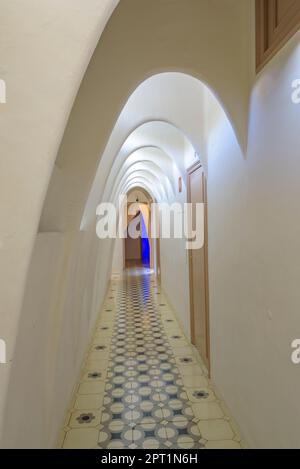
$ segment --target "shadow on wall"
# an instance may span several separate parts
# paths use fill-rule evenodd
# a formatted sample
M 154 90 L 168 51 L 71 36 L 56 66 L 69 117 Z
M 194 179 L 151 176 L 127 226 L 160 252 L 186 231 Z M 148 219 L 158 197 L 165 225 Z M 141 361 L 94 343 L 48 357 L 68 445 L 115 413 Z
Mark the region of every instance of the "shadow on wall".
M 245 31 L 249 31 L 250 13 L 250 2 L 233 1 L 213 2 L 209 0 L 191 0 L 187 3 L 180 0 L 173 0 L 171 9 L 169 2 L 132 0 L 128 2 L 121 2 L 113 14 L 96 49 L 81 86 L 67 126 L 57 158 L 57 166 L 63 169 L 60 183 L 53 177 L 50 183 L 48 194 L 52 194 L 51 186 L 56 187 L 55 210 L 51 210 L 63 224 L 62 229 L 69 229 L 79 225 L 86 200 L 99 158 L 104 151 L 110 135 L 117 119 L 131 94 L 149 77 L 167 71 L 181 72 L 199 79 L 209 87 L 221 103 L 232 124 L 236 131 L 241 147 L 245 148 L 247 140 L 249 99 L 250 87 L 248 74 L 249 66 L 249 38 Z
M 95 239 L 86 232 L 67 236 L 60 233 L 42 233 L 38 234 L 30 267 L 15 351 L 12 364 L 11 379 L 9 385 L 4 424 L 5 431 L 2 446 L 9 448 L 53 448 L 57 445 L 58 432 L 62 425 L 74 386 L 78 378 L 85 352 L 102 302 L 105 295 L 110 275 L 110 257 L 111 247 L 109 241 L 103 241 L 95 247 Z M 101 272 L 99 268 L 99 257 L 101 257 Z

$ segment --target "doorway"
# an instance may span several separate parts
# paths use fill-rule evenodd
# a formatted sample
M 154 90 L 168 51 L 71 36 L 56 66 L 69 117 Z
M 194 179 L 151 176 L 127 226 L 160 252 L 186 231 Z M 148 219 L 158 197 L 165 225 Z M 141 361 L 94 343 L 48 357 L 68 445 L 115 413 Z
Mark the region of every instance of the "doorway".
M 139 188 L 127 194 L 127 235 L 125 239 L 124 249 L 125 255 L 125 268 L 136 267 L 143 267 L 150 268 L 152 263 L 152 246 L 150 232 L 151 234 L 151 200 L 149 195 L 143 190 Z
M 201 162 L 194 164 L 188 171 L 187 176 L 188 202 L 192 204 L 193 224 L 193 229 L 195 229 L 195 219 L 196 203 L 203 203 L 205 206 L 204 235 L 204 246 L 199 249 L 193 249 L 189 250 L 189 266 L 190 296 L 191 338 L 192 342 L 198 351 L 209 371 L 210 371 L 210 341 L 209 318 L 209 296 L 208 273 L 208 258 L 207 225 L 207 197 L 206 178 Z
M 147 232 L 147 228 L 145 222 L 144 217 L 140 209 L 135 215 L 130 217 L 127 229 L 127 236 L 125 239 L 125 268 L 136 267 L 150 267 L 150 246 Z M 137 230 L 141 235 L 137 237 L 132 237 L 131 232 Z

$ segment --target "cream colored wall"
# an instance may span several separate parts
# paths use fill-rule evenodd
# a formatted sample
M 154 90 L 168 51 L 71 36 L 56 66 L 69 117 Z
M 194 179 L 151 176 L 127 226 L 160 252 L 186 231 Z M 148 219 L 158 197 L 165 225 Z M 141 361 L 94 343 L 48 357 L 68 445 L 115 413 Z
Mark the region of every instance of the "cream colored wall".
M 112 273 L 115 274 L 121 274 L 124 269 L 124 239 L 119 238 L 115 240 L 113 255 L 112 268 Z
M 77 380 L 88 345 L 107 287 L 110 276 L 110 241 L 95 240 L 90 233 L 83 232 L 78 234 L 38 233 L 29 272 L 21 319 L 18 329 L 16 346 L 13 359 L 3 422 L 5 428 L 0 447 L 19 448 L 54 448 L 58 440 L 58 433 L 63 424 L 71 398 L 74 385 Z M 78 254 L 70 259 L 70 251 Z
M 189 312 L 190 308 L 189 297 L 189 275 L 188 252 L 186 249 L 186 243 L 184 239 L 160 239 L 160 246 L 161 268 L 161 281 L 162 287 L 187 337 L 190 337 L 190 316 Z M 186 189 L 184 184 L 182 193 L 176 193 L 170 202 L 171 204 L 176 203 L 183 205 L 187 200 L 187 196 Z M 185 182 L 185 175 L 183 174 L 183 178 Z
M 129 0 L 119 4 L 102 36 L 83 81 L 67 126 L 57 159 L 57 163 L 62 169 L 62 182 L 61 191 L 57 193 L 56 218 L 62 222 L 62 229 L 68 230 L 80 223 L 88 193 L 98 165 L 116 121 L 131 94 L 142 81 L 156 73 L 166 71 L 180 71 L 188 73 L 206 82 L 220 98 L 238 133 L 240 142 L 244 146 L 247 139 L 247 128 L 249 93 L 250 88 L 248 55 L 249 45 L 249 0 L 191 0 L 187 3 L 180 0 L 173 0 L 171 8 L 169 2 L 137 0 Z M 197 137 L 199 124 L 195 121 L 190 129 L 191 135 Z M 47 194 L 51 194 L 52 186 L 57 186 L 54 174 Z M 161 42 L 163 36 L 163 48 Z
M 0 286 L 1 290 L 0 321 L 0 333 L 7 343 L 8 363 L 0 367 L 0 444 L 2 448 L 2 436 L 7 389 L 15 379 L 14 372 L 19 339 L 20 323 L 24 323 L 25 317 L 19 319 L 28 268 L 35 241 L 44 199 L 59 146 L 70 111 L 83 75 L 106 22 L 116 4 L 117 0 L 45 0 L 41 2 L 34 0 L 1 0 L 0 55 L 0 73 L 7 85 L 7 103 L 0 108 L 0 142 L 1 147 L 0 196 L 1 209 L 0 232 Z M 18 420 L 26 417 L 31 424 L 39 419 L 39 409 L 31 405 L 23 405 L 21 417 L 9 404 L 12 413 L 9 417 L 14 423 L 18 433 L 12 441 L 17 445 L 22 439 L 23 428 L 18 430 Z M 23 342 L 25 356 L 32 343 L 28 340 Z M 23 392 L 23 380 L 17 383 L 19 393 Z M 58 250 L 49 242 L 48 249 Z M 28 335 L 35 334 L 33 326 Z M 34 310 L 31 317 L 37 315 Z

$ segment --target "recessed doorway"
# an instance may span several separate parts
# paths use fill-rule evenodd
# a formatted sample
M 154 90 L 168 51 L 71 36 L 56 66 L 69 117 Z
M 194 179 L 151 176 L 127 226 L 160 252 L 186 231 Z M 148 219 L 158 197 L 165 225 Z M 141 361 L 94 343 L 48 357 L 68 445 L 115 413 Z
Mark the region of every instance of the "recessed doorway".
M 144 188 L 137 188 L 127 193 L 127 236 L 124 242 L 124 268 L 137 267 L 143 267 L 151 269 L 159 276 L 160 269 L 159 240 L 153 233 L 158 228 L 152 229 L 153 222 L 152 209 L 153 199 Z M 140 236 L 136 237 L 135 233 L 140 233 Z
M 187 174 L 188 190 L 188 202 L 193 204 L 192 212 L 193 216 L 193 224 L 195 220 L 196 203 L 203 203 L 205 206 L 204 235 L 204 245 L 202 248 L 189 250 L 189 268 L 191 323 L 191 339 L 202 358 L 209 372 L 210 370 L 210 341 L 209 318 L 208 258 L 207 225 L 207 201 L 206 178 L 202 165 L 198 162 L 189 169 Z

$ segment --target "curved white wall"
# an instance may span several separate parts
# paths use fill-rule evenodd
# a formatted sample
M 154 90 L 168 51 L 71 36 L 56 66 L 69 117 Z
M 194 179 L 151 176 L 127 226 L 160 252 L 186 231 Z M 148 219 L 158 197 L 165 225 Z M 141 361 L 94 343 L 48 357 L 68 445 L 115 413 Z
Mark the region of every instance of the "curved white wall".
M 209 243 L 212 361 L 213 378 L 239 423 L 250 446 L 262 448 L 299 448 L 300 382 L 300 369 L 291 362 L 291 343 L 299 334 L 299 304 L 300 226 L 298 214 L 300 164 L 299 154 L 300 138 L 299 130 L 300 106 L 292 103 L 292 81 L 300 75 L 300 31 L 272 61 L 257 78 L 252 91 L 250 117 L 248 151 L 245 159 L 242 159 L 230 127 L 220 119 L 214 131 L 208 132 L 206 150 L 208 158 Z
M 1 287 L 0 334 L 7 342 L 8 364 L 0 367 L 0 425 L 3 426 L 5 398 L 12 368 L 16 359 L 15 348 L 16 337 L 20 326 L 19 317 L 27 271 L 35 239 L 45 195 L 62 136 L 77 92 L 84 73 L 108 18 L 117 4 L 117 0 L 45 0 L 41 2 L 34 0 L 1 0 L 0 76 L 7 83 L 7 104 L 1 105 L 0 114 L 1 169 L 0 176 L 1 223 L 0 230 L 0 283 Z M 18 444 L 20 435 L 26 430 L 20 427 L 17 438 L 8 440 L 10 445 Z M 50 444 L 41 437 L 36 444 Z M 28 342 L 21 346 L 30 347 Z M 53 241 L 49 240 L 48 250 Z M 31 439 L 28 431 L 26 438 Z

